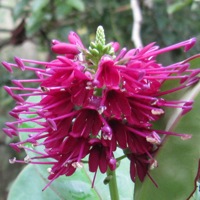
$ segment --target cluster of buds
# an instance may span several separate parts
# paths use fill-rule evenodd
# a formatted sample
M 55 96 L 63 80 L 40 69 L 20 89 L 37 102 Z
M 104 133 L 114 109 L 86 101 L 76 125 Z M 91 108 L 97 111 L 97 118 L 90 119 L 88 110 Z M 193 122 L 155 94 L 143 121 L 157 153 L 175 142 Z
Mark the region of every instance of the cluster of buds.
M 16 105 L 10 113 L 16 120 L 12 122 L 7 122 L 4 131 L 10 137 L 22 135 L 28 135 L 25 140 L 10 145 L 18 151 L 22 148 L 35 154 L 21 161 L 13 158 L 10 162 L 16 162 L 51 165 L 49 177 L 50 183 L 62 175 L 70 176 L 87 161 L 91 172 L 97 173 L 98 168 L 103 174 L 108 170 L 116 170 L 118 158 L 114 154 L 117 148 L 122 149 L 126 158 L 130 160 L 130 177 L 134 182 L 137 175 L 142 182 L 147 174 L 149 168 L 157 165 L 154 155 L 162 142 L 162 136 L 169 135 L 179 136 L 183 139 L 190 138 L 190 135 L 177 133 L 154 129 L 152 124 L 165 114 L 165 108 L 181 108 L 183 115 L 192 109 L 193 101 L 177 100 L 166 100 L 164 96 L 186 88 L 198 82 L 200 69 L 190 69 L 189 59 L 166 66 L 164 66 L 156 60 L 157 55 L 183 47 L 186 52 L 196 43 L 194 38 L 161 49 L 153 43 L 141 48 L 136 48 L 129 50 L 125 48 L 120 49 L 119 43 L 113 42 L 106 44 L 103 27 L 99 26 L 97 30 L 95 41 L 91 43 L 87 50 L 78 35 L 74 32 L 70 32 L 68 36 L 68 43 L 52 40 L 52 51 L 57 54 L 56 59 L 49 62 L 21 59 L 15 56 L 15 64 L 6 62 L 1 63 L 11 74 L 14 67 L 24 71 L 31 71 L 35 73 L 37 78 L 21 80 L 12 80 L 14 86 L 4 88 L 12 98 L 16 100 Z M 163 91 L 162 87 L 165 81 L 178 80 L 180 85 Z M 22 125 L 31 122 L 31 127 Z M 27 87 L 30 83 L 36 87 Z M 38 147 L 43 146 L 42 152 Z

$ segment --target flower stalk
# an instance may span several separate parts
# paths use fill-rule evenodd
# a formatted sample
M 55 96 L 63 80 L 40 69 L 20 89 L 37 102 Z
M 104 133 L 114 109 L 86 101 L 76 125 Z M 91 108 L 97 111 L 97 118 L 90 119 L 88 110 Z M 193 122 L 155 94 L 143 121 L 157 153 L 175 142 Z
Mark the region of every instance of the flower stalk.
M 111 170 L 108 169 L 107 172 L 107 177 L 110 177 L 108 182 L 109 186 L 109 188 L 111 200 L 120 200 L 119 195 L 119 193 L 117 183 L 116 170 L 111 171 Z

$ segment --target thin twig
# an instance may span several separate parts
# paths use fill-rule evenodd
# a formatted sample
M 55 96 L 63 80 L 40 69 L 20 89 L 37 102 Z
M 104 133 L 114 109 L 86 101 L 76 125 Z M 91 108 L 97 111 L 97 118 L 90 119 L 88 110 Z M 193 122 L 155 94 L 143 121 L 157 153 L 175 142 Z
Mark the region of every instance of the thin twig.
M 128 5 L 124 5 L 117 7 L 114 11 L 114 13 L 119 13 L 129 11 L 131 9 L 130 4 L 126 4 Z
M 143 46 L 141 37 L 140 33 L 142 21 L 142 14 L 139 4 L 138 0 L 130 0 L 132 12 L 133 12 L 133 23 L 132 32 L 132 36 L 131 38 L 136 48 L 141 47 Z

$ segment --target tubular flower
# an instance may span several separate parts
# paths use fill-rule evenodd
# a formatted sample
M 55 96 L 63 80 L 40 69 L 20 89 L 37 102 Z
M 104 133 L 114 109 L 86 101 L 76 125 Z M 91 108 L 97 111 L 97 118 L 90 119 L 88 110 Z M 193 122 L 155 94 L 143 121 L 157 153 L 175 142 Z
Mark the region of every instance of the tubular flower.
M 4 131 L 9 137 L 18 136 L 25 139 L 19 142 L 10 144 L 17 152 L 22 148 L 33 155 L 23 161 L 12 159 L 12 163 L 16 162 L 51 165 L 49 178 L 50 183 L 61 175 L 71 176 L 77 169 L 82 167 L 88 154 L 89 171 L 96 173 L 98 169 L 104 174 L 108 168 L 115 171 L 117 159 L 114 153 L 117 148 L 121 148 L 126 156 L 130 161 L 130 177 L 134 182 L 137 175 L 142 182 L 148 173 L 148 169 L 155 164 L 154 153 L 159 149 L 163 135 L 172 135 L 179 136 L 184 139 L 191 138 L 186 134 L 181 134 L 154 129 L 152 123 L 164 116 L 166 107 L 182 109 L 183 115 L 192 109 L 193 101 L 175 100 L 166 100 L 164 96 L 186 88 L 198 82 L 200 69 L 191 70 L 187 60 L 164 66 L 156 60 L 157 55 L 183 47 L 187 52 L 195 43 L 195 38 L 161 49 L 153 43 L 143 48 L 127 50 L 123 48 L 119 51 L 119 44 L 114 42 L 105 45 L 105 38 L 102 26 L 97 29 L 96 41 L 92 42 L 89 48 L 85 48 L 78 35 L 72 31 L 68 37 L 68 43 L 52 40 L 52 51 L 57 55 L 56 59 L 49 62 L 31 60 L 15 57 L 15 63 L 2 62 L 3 66 L 12 74 L 14 67 L 24 71 L 33 71 L 36 75 L 35 79 L 12 80 L 14 86 L 4 88 L 17 103 L 10 115 L 15 118 L 15 122 L 7 122 Z M 178 79 L 179 84 L 167 90 L 161 90 L 164 82 Z M 28 87 L 31 82 L 36 87 Z M 26 123 L 32 124 L 27 127 Z

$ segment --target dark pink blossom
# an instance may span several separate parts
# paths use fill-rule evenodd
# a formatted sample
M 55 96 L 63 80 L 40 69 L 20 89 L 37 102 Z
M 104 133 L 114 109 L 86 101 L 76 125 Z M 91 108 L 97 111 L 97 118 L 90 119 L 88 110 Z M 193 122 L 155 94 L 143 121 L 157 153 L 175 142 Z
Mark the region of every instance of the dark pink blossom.
M 76 138 L 77 136 L 77 138 L 81 137 L 88 138 L 89 136 L 93 137 L 98 135 L 99 131 L 103 125 L 103 122 L 102 122 L 100 117 L 98 111 L 91 109 L 81 109 L 78 114 L 76 118 L 72 127 L 72 131 L 71 131 L 70 135 Z
M 106 90 L 102 101 L 103 104 L 106 108 L 104 112 L 105 115 L 109 117 L 114 117 L 118 119 L 119 118 L 124 119 L 122 118 L 127 117 L 131 115 L 131 108 L 128 99 L 124 94 L 124 93 L 119 90 Z
M 142 182 L 148 173 L 149 166 L 156 163 L 154 155 L 162 142 L 162 135 L 173 135 L 188 139 L 189 135 L 176 133 L 153 129 L 152 124 L 165 114 L 165 108 L 182 108 L 182 115 L 191 110 L 193 102 L 184 100 L 166 100 L 164 96 L 186 88 L 198 82 L 200 69 L 193 70 L 189 68 L 189 61 L 195 57 L 166 66 L 164 66 L 156 60 L 157 55 L 182 47 L 187 51 L 195 44 L 195 38 L 161 49 L 153 43 L 143 48 L 127 50 L 123 48 L 117 53 L 120 47 L 118 43 L 113 42 L 106 45 L 101 37 L 97 38 L 97 43 L 91 43 L 91 48 L 86 49 L 77 33 L 71 32 L 68 37 L 69 43 L 61 42 L 56 40 L 52 40 L 52 51 L 58 55 L 54 61 L 47 62 L 16 58 L 14 63 L 2 62 L 2 64 L 9 72 L 13 72 L 12 67 L 24 71 L 33 71 L 37 78 L 30 79 L 12 80 L 13 86 L 5 86 L 4 88 L 12 98 L 16 100 L 16 105 L 10 113 L 16 121 L 6 123 L 7 128 L 2 129 L 10 137 L 22 135 L 27 135 L 25 140 L 10 145 L 18 151 L 22 148 L 29 152 L 31 156 L 23 161 L 12 159 L 11 163 L 15 162 L 52 165 L 49 176 L 50 183 L 61 175 L 71 176 L 77 169 L 82 167 L 84 158 L 89 154 L 89 171 L 96 173 L 98 168 L 104 174 L 108 168 L 115 171 L 117 160 L 114 153 L 117 148 L 121 148 L 125 155 L 130 161 L 130 177 L 134 182 L 137 175 Z M 161 90 L 164 83 L 172 80 L 178 80 L 180 84 L 166 90 Z M 35 84 L 35 87 L 28 87 L 29 83 Z M 36 148 L 30 148 L 29 142 Z M 33 64 L 41 66 L 33 68 Z M 45 150 L 41 150 L 40 145 Z
M 114 60 L 110 56 L 106 55 L 105 56 L 101 58 L 94 80 L 97 86 L 98 87 L 100 88 L 104 86 L 109 88 L 119 88 L 120 77 L 119 72 L 115 64 Z
M 113 170 L 116 168 L 116 161 L 113 154 L 111 142 L 107 140 L 101 139 L 103 140 L 97 139 L 92 139 L 91 138 L 90 143 L 92 146 L 91 151 L 90 149 L 89 164 L 89 168 L 91 172 L 97 172 L 98 166 L 102 173 L 105 173 L 107 171 L 108 165 L 112 171 Z

